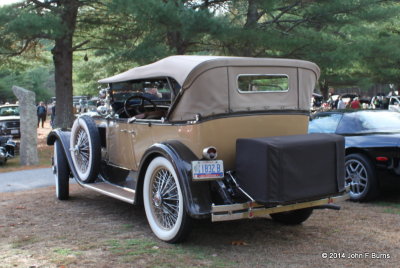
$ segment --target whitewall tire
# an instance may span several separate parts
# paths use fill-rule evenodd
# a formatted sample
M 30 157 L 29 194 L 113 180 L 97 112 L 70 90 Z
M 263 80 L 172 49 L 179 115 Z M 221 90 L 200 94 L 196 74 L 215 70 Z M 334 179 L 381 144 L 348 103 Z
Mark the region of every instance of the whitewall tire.
M 91 117 L 87 116 L 81 116 L 76 119 L 71 130 L 70 147 L 71 155 L 74 166 L 81 181 L 87 183 L 92 182 L 96 179 L 100 169 L 101 155 L 101 150 L 100 137 L 99 132 L 96 125 L 94 121 Z
M 143 196 L 144 206 L 148 222 L 153 232 L 159 239 L 171 243 L 181 242 L 185 238 L 189 231 L 191 226 L 191 219 L 186 213 L 182 191 L 176 172 L 170 161 L 163 157 L 156 157 L 149 165 L 145 174 L 143 190 Z

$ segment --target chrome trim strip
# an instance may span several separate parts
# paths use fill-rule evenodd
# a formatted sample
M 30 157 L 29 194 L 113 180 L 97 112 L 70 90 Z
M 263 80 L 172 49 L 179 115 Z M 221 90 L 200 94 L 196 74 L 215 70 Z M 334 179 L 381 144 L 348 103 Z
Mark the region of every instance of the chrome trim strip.
M 262 205 L 255 202 L 249 202 L 237 204 L 227 205 L 212 205 L 211 218 L 212 222 L 245 219 L 250 219 L 254 217 L 258 217 L 265 216 L 269 214 L 289 211 L 299 209 L 307 208 L 311 207 L 315 207 L 326 204 L 330 204 L 342 201 L 349 199 L 349 194 L 346 193 L 340 196 L 325 198 L 318 200 L 310 201 L 287 205 L 281 205 L 274 207 L 266 208 Z
M 82 184 L 83 187 L 87 188 L 100 193 L 117 199 L 128 203 L 130 204 L 134 204 L 135 200 L 135 191 L 131 189 L 128 190 L 133 191 L 133 195 L 132 198 L 130 198 L 124 197 L 124 196 L 109 192 L 105 190 L 95 187 L 96 184 L 90 185 L 92 184 Z M 117 187 L 119 186 L 114 186 Z M 121 188 L 123 187 L 118 187 Z

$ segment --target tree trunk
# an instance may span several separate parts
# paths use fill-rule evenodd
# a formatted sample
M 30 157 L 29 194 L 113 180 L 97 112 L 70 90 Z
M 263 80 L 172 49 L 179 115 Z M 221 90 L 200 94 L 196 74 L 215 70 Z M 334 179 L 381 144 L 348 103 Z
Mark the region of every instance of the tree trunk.
M 62 21 L 65 26 L 65 31 L 61 37 L 55 39 L 55 45 L 52 51 L 55 68 L 56 99 L 56 114 L 54 123 L 55 127 L 64 128 L 71 128 L 74 119 L 72 106 L 73 100 L 73 86 L 72 82 L 73 60 L 73 36 L 75 31 L 77 16 L 79 5 L 79 1 L 75 0 L 65 0 L 60 2 L 61 17 Z
M 325 82 L 327 81 L 321 81 L 320 84 L 320 90 L 322 95 L 325 101 L 326 100 L 327 100 L 329 96 L 329 85 Z
M 247 10 L 246 21 L 244 25 L 244 30 L 252 31 L 256 30 L 258 21 L 260 19 L 261 15 L 258 10 L 259 2 L 259 0 L 248 0 L 248 6 Z M 240 54 L 243 56 L 249 56 L 247 57 L 255 56 L 255 48 L 254 43 L 250 40 L 248 40 L 242 50 Z
M 65 128 L 70 128 L 72 124 L 73 120 L 73 112 L 72 105 L 73 101 L 72 94 L 73 96 L 72 73 L 72 50 L 71 52 L 72 44 L 68 45 L 69 41 L 65 39 L 58 39 L 55 46 L 52 50 L 55 69 L 56 100 L 56 114 L 54 122 L 54 127 Z
M 187 42 L 186 42 L 182 39 L 181 34 L 179 31 L 175 31 L 173 32 L 168 32 L 167 35 L 167 43 L 170 48 L 175 50 L 175 53 L 178 55 L 182 55 L 186 54 L 187 49 L 188 45 Z

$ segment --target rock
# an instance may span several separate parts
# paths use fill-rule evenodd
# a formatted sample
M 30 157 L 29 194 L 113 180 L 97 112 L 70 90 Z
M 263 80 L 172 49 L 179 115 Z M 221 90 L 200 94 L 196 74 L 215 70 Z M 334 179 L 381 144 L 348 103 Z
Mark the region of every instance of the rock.
M 20 129 L 21 133 L 20 150 L 20 161 L 21 165 L 36 165 L 40 162 L 38 161 L 37 142 L 37 115 L 35 103 L 35 93 L 20 87 L 14 86 L 12 88 L 14 95 L 18 98 L 19 102 L 20 112 Z

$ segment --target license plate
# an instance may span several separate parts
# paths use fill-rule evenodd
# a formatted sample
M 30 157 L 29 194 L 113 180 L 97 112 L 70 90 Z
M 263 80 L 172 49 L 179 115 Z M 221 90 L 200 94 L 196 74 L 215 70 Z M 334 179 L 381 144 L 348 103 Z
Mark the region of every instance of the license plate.
M 20 132 L 16 129 L 12 129 L 11 132 L 11 134 L 17 134 Z
M 216 179 L 223 178 L 224 176 L 224 172 L 223 161 L 221 160 L 213 160 L 211 161 L 192 161 L 192 175 L 194 180 L 203 180 Z

